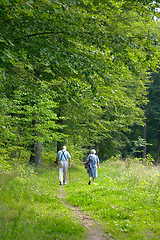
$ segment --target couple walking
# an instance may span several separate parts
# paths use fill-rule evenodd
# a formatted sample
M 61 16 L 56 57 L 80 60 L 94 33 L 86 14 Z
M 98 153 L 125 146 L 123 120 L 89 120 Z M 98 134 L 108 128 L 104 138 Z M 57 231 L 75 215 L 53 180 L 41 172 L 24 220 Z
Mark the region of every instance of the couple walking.
M 66 146 L 64 146 L 63 145 L 62 150 L 58 151 L 56 158 L 57 164 L 59 164 L 59 177 L 60 185 L 67 184 L 67 179 L 68 163 L 68 159 L 69 161 L 69 169 L 71 166 L 71 157 L 69 152 L 67 151 L 66 150 Z M 87 171 L 89 174 L 89 186 L 91 183 L 91 178 L 93 178 L 93 184 L 95 183 L 95 179 L 97 176 L 97 165 L 99 169 L 99 159 L 97 155 L 96 154 L 96 150 L 94 149 L 92 149 L 89 155 L 88 155 L 86 163 L 88 163 L 87 167 Z M 64 179 L 63 177 L 64 174 Z

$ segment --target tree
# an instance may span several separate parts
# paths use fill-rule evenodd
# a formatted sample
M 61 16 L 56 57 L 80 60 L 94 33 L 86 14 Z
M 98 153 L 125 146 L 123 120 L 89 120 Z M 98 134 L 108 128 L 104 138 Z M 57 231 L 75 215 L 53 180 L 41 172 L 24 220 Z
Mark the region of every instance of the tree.
M 120 135 L 135 123 L 142 124 L 144 115 L 141 107 L 146 101 L 146 85 L 148 81 L 146 74 L 148 68 L 153 68 L 157 65 L 158 51 L 156 47 L 157 37 L 150 34 L 150 30 L 155 23 L 152 18 L 155 14 L 155 8 L 158 4 L 153 1 L 152 5 L 149 1 L 118 1 L 113 0 L 109 1 L 68 0 L 63 3 L 59 0 L 52 2 L 48 0 L 30 1 L 3 0 L 1 7 L 2 23 L 1 40 L 2 45 L 1 54 L 2 58 L 1 74 L 3 93 L 1 93 L 1 100 L 3 104 L 20 107 L 22 113 L 5 112 L 4 118 L 11 116 L 8 120 L 8 126 L 16 138 L 21 137 L 20 132 L 12 122 L 17 120 L 20 122 L 23 118 L 24 111 L 21 107 L 27 103 L 16 102 L 18 96 L 22 97 L 21 89 L 27 88 L 27 94 L 31 93 L 31 109 L 37 109 L 32 115 L 33 121 L 29 123 L 34 130 L 34 135 L 29 132 L 25 121 L 19 124 L 21 129 L 27 129 L 28 134 L 33 139 L 24 139 L 33 146 L 32 141 L 44 142 L 47 138 L 58 139 L 67 135 L 75 139 L 76 135 L 80 139 L 84 138 L 83 142 L 100 142 L 114 134 Z M 64 128 L 63 132 L 58 132 L 55 121 L 59 111 L 51 106 L 50 101 L 63 109 L 59 117 L 65 121 L 57 122 L 60 129 Z M 54 126 L 53 136 L 46 126 L 47 116 Z M 30 115 L 30 108 L 25 107 L 26 114 Z M 49 116 L 44 112 L 50 108 Z M 48 106 L 43 99 L 49 99 Z M 2 121 L 3 129 L 6 129 L 4 121 Z M 48 96 L 44 95 L 47 88 Z
M 160 72 L 158 68 L 157 71 L 158 72 L 152 73 L 153 81 L 150 87 L 149 92 L 149 102 L 147 108 L 147 118 L 148 140 L 152 146 L 153 151 L 155 151 L 156 155 L 154 154 L 157 163 L 159 162 L 160 146 L 160 110 L 159 106 L 160 98 L 160 80 L 159 75 L 160 77 Z

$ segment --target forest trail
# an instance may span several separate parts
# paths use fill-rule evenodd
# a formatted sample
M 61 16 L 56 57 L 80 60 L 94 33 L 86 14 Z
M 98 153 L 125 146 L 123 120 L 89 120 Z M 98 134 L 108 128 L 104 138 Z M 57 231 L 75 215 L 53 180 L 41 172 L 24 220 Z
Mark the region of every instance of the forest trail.
M 59 189 L 59 198 L 62 202 L 64 206 L 72 210 L 74 216 L 86 230 L 87 232 L 85 239 L 88 240 L 113 240 L 113 238 L 112 238 L 105 233 L 101 228 L 99 224 L 88 214 L 83 212 L 80 208 L 76 207 L 73 206 L 65 202 L 65 190 L 63 186 Z

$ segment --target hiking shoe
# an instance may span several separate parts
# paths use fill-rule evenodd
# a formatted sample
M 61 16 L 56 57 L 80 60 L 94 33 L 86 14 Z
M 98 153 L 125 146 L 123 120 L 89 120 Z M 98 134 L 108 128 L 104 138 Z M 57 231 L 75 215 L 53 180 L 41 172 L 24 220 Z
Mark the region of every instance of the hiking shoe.
M 89 181 L 88 185 L 92 184 L 91 183 L 91 181 Z

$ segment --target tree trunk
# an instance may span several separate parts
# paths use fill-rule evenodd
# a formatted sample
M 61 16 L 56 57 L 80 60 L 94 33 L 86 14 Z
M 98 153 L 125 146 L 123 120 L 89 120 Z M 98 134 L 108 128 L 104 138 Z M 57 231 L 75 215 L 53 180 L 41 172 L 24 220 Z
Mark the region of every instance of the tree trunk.
M 96 143 L 96 154 L 99 155 L 99 145 L 100 144 Z
M 32 143 L 30 147 L 31 155 L 30 154 L 30 159 L 29 163 L 32 163 L 30 164 L 34 163 L 34 143 Z
M 143 138 L 145 143 L 143 147 L 142 158 L 145 159 L 146 157 L 146 127 L 147 129 L 146 122 L 146 118 L 144 121 L 143 134 Z
M 42 150 L 42 143 L 36 142 L 35 143 L 35 152 L 34 161 L 35 165 L 42 165 L 42 160 L 41 156 Z
M 160 147 L 160 130 L 158 130 L 158 137 L 157 150 L 156 159 L 156 163 L 159 163 Z
M 66 144 L 64 142 L 60 141 L 58 141 L 57 144 L 57 152 L 62 149 L 62 147 Z
M 30 159 L 29 163 L 34 163 L 36 165 L 42 165 L 42 160 L 41 156 L 42 148 L 42 143 L 34 142 L 36 143 L 32 144 L 31 155 L 30 154 Z
M 56 110 L 58 110 L 57 113 L 58 120 L 57 121 L 58 126 L 61 126 L 65 124 L 64 120 L 60 117 L 64 116 L 62 114 L 62 109 L 60 107 Z M 62 147 L 66 144 L 66 140 L 64 136 L 61 140 L 57 141 L 57 152 L 62 149 Z M 61 135 L 64 131 L 63 129 L 58 129 L 58 131 Z M 63 106 L 63 102 L 60 102 L 60 106 Z

